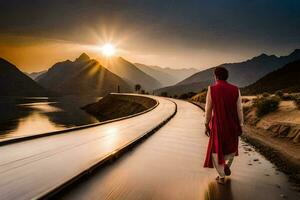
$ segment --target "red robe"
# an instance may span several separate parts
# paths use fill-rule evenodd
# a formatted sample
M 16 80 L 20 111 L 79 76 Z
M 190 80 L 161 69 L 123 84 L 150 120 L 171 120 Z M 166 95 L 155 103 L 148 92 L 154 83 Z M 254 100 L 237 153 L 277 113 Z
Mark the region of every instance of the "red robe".
M 238 155 L 238 138 L 242 132 L 238 116 L 237 107 L 237 101 L 239 97 L 239 91 L 237 87 L 228 83 L 225 81 L 218 81 L 214 84 L 210 88 L 212 103 L 212 117 L 210 121 L 211 134 L 209 138 L 209 141 L 204 167 L 213 168 L 212 157 L 212 153 L 217 153 L 218 157 L 218 164 L 224 164 L 225 162 L 224 156 L 228 154 L 235 153 Z

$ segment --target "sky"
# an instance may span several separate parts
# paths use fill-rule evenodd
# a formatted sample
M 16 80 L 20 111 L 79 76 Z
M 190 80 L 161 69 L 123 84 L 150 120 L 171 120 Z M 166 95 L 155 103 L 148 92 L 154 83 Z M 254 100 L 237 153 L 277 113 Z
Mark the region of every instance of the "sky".
M 300 46 L 300 0 L 294 0 L 144 0 L 24 0 L 0 0 L 0 57 L 4 58 L 16 65 L 22 70 L 28 72 L 39 71 L 47 69 L 57 62 L 69 59 L 73 60 L 83 52 L 89 54 L 91 58 L 101 59 L 100 47 L 107 42 L 117 45 L 117 55 L 134 62 L 173 68 L 187 68 L 191 67 L 203 69 L 227 62 L 236 62 L 248 59 L 262 53 L 281 55 L 287 55 Z

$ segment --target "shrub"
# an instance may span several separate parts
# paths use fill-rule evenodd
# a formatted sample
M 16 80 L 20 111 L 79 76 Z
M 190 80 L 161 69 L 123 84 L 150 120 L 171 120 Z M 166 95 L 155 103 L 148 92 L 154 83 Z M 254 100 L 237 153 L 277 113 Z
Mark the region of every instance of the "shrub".
M 203 91 L 199 93 L 194 97 L 193 96 L 193 100 L 194 100 L 201 103 L 206 103 L 206 101 L 207 91 Z
M 275 95 L 281 98 L 285 95 L 284 94 L 282 91 L 279 90 L 275 92 Z
M 246 103 L 250 101 L 250 99 L 243 97 L 242 99 L 242 103 Z
M 262 95 L 262 97 L 266 97 L 265 98 L 270 96 L 270 94 L 266 92 L 265 91 Z
M 287 94 L 288 95 L 284 95 L 280 98 L 283 100 L 295 100 L 295 97 L 293 95 Z
M 278 97 L 263 97 L 258 99 L 257 99 L 254 105 L 256 108 L 256 115 L 257 117 L 261 117 L 267 114 L 277 110 L 280 100 Z
M 299 108 L 297 109 L 300 109 L 300 98 L 298 97 L 299 98 L 295 98 L 294 101 L 295 105 Z
M 192 92 L 188 92 L 190 93 L 185 93 L 179 96 L 179 99 L 187 99 L 192 97 L 196 95 L 196 93 Z
M 168 93 L 166 92 L 161 92 L 160 96 L 167 97 L 168 97 Z
M 246 115 L 252 110 L 252 106 L 243 106 L 243 111 L 244 115 Z
M 208 90 L 208 88 L 205 88 L 201 90 L 200 93 L 205 92 L 209 91 Z

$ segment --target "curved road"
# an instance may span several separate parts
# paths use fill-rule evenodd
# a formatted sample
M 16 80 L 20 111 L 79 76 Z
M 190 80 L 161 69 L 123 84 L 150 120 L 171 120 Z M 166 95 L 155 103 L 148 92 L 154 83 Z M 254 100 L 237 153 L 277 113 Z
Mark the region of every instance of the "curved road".
M 240 146 L 240 156 L 236 158 L 232 166 L 232 174 L 225 186 L 220 185 L 214 180 L 216 173 L 214 169 L 205 169 L 202 167 L 206 150 L 208 139 L 204 134 L 203 113 L 199 108 L 187 102 L 176 100 L 178 111 L 174 118 L 151 137 L 111 165 L 97 171 L 89 177 L 63 193 L 59 194 L 55 199 L 87 199 L 91 200 L 96 199 L 119 199 L 126 200 L 139 199 L 143 200 L 152 199 L 181 199 L 185 200 L 204 199 L 211 199 L 260 200 L 271 199 L 269 200 L 290 199 L 300 199 L 299 193 L 291 190 L 291 185 L 288 181 L 286 176 L 275 169 L 273 165 L 248 145 L 242 142 Z
M 39 138 L 7 145 L 0 146 L 0 199 L 31 199 L 41 197 L 49 192 L 82 172 L 130 142 L 150 131 L 163 121 L 175 113 L 175 104 L 168 100 L 157 97 L 152 97 L 159 101 L 159 105 L 152 110 L 144 114 L 127 119 L 89 128 L 74 131 L 62 134 Z

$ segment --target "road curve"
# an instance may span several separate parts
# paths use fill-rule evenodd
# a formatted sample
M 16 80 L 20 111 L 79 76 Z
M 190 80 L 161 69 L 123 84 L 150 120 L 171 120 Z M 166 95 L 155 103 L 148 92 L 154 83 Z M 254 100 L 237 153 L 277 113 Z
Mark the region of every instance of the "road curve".
M 196 199 L 249 200 L 263 200 L 268 199 L 273 200 L 286 199 L 300 199 L 299 193 L 290 189 L 291 185 L 285 175 L 275 169 L 273 165 L 253 149 L 245 143 L 241 142 L 239 150 L 241 155 L 235 158 L 232 168 L 232 174 L 224 186 L 217 184 L 214 179 L 217 175 L 214 169 L 203 169 L 203 165 L 208 139 L 204 134 L 204 122 L 203 112 L 196 106 L 184 101 L 175 100 L 178 110 L 174 118 L 144 142 L 140 145 L 136 147 L 134 151 L 129 152 L 114 163 L 96 172 L 88 179 L 86 179 L 64 192 L 56 196 L 55 199 L 80 199 L 99 200 L 105 199 L 140 200 L 155 199 L 164 200 L 173 199 L 192 200 Z
M 158 126 L 163 121 L 167 119 L 174 114 L 176 107 L 174 103 L 168 100 L 157 97 L 152 97 L 159 101 L 159 105 L 154 109 L 144 114 L 127 119 L 89 128 L 74 131 L 63 134 L 56 135 L 5 145 L 0 147 L 0 199 L 30 199 L 40 197 L 54 189 L 100 161 L 104 158 L 127 144 Z

